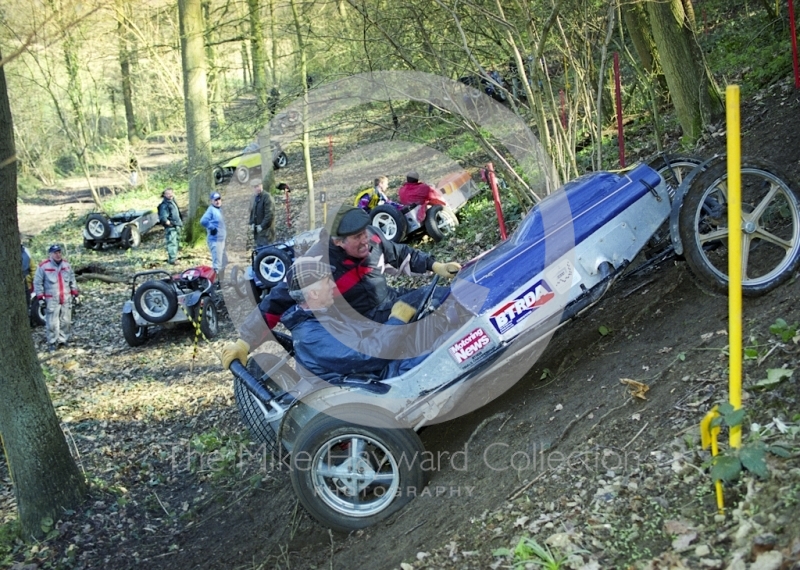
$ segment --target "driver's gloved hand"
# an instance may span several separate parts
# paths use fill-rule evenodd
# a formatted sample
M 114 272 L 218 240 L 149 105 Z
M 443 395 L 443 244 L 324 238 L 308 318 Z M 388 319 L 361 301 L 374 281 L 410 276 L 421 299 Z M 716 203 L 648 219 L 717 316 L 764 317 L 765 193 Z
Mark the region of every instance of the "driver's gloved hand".
M 395 318 L 400 320 L 405 323 L 408 323 L 414 316 L 416 309 L 412 306 L 402 301 L 398 301 L 393 304 L 390 314 L 390 318 Z
M 455 276 L 461 268 L 461 265 L 455 262 L 434 262 L 432 268 L 433 272 L 443 278 L 451 278 Z
M 238 339 L 235 343 L 229 343 L 224 346 L 221 353 L 222 366 L 227 371 L 234 360 L 237 360 L 244 365 L 246 363 L 250 348 L 249 344 L 242 339 Z
M 218 232 L 218 231 L 215 227 L 213 230 L 212 228 L 209 232 L 211 236 L 216 236 Z

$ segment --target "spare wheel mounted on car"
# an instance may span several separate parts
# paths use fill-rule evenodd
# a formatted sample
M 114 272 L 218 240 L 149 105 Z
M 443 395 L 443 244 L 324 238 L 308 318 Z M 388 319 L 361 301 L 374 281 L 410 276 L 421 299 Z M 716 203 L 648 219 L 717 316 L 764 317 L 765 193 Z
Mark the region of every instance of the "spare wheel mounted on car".
M 109 220 L 104 214 L 97 213 L 93 213 L 88 216 L 85 227 L 89 235 L 93 240 L 101 240 L 107 238 L 111 232 L 111 228 Z
M 257 253 L 254 262 L 254 270 L 265 287 L 271 288 L 284 280 L 292 262 L 289 255 L 285 252 L 275 247 L 268 247 Z
M 448 208 L 440 205 L 435 205 L 426 211 L 425 226 L 426 231 L 434 241 L 438 242 L 454 232 L 459 222 L 454 212 Z
M 176 314 L 178 309 L 178 296 L 173 286 L 162 281 L 149 280 L 142 284 L 136 291 L 134 295 L 134 305 L 138 313 L 146 320 L 153 323 L 158 324 L 166 322 L 173 318 Z

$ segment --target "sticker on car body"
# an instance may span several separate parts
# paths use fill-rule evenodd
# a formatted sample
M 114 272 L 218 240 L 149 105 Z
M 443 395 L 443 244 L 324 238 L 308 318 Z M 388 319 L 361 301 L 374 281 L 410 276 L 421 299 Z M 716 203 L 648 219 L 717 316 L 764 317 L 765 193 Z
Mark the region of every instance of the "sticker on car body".
M 547 270 L 546 276 L 549 282 L 553 283 L 556 291 L 560 294 L 566 293 L 573 287 L 579 284 L 581 279 L 576 269 L 569 259 L 563 259 Z
M 457 364 L 462 365 L 474 357 L 491 344 L 491 339 L 482 328 L 478 327 L 460 339 L 448 348 L 449 352 Z
M 553 298 L 555 294 L 552 289 L 545 280 L 540 280 L 522 293 L 516 298 L 508 302 L 501 307 L 490 316 L 491 323 L 500 334 L 504 334 L 518 325 L 527 318 L 534 312 Z

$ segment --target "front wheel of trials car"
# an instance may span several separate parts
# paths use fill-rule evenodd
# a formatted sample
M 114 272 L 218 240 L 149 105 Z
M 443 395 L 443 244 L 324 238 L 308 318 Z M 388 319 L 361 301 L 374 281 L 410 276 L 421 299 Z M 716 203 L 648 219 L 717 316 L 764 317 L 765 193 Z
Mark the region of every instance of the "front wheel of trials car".
M 124 249 L 137 248 L 141 243 L 141 235 L 137 226 L 133 224 L 129 224 L 124 227 L 121 233 L 121 242 Z
M 425 448 L 414 430 L 401 427 L 379 410 L 364 406 L 342 406 L 314 416 L 300 431 L 295 442 L 291 459 L 291 479 L 293 487 L 302 504 L 315 519 L 334 530 L 346 532 L 371 526 L 385 519 L 405 505 L 422 490 L 427 480 L 421 463 Z
M 244 184 L 249 180 L 250 176 L 250 169 L 246 166 L 243 165 L 236 168 L 235 173 L 236 178 L 239 183 Z
M 454 233 L 459 222 L 454 212 L 448 208 L 444 207 L 440 205 L 436 205 L 427 210 L 425 221 L 425 225 L 426 231 L 435 242 L 439 242 L 449 235 Z
M 130 347 L 135 347 L 140 346 L 146 342 L 147 338 L 147 327 L 137 325 L 133 316 L 131 313 L 123 313 L 122 315 L 121 324 L 124 338 Z
M 218 316 L 218 310 L 211 298 L 207 296 L 203 296 L 198 304 L 199 312 L 195 313 L 194 319 L 200 318 L 200 330 L 207 340 L 212 339 L 217 336 L 219 331 Z
M 289 255 L 279 249 L 272 247 L 267 247 L 258 253 L 254 260 L 254 269 L 262 283 L 268 289 L 273 287 L 285 279 L 287 273 L 292 264 Z
M 775 166 L 759 160 L 742 159 L 741 183 L 742 293 L 751 297 L 765 294 L 790 278 L 800 263 L 800 202 L 795 183 L 777 170 Z M 728 197 L 729 193 L 727 163 L 721 160 L 696 178 L 687 192 L 679 216 L 678 224 L 687 263 L 702 288 L 708 288 L 714 293 L 726 293 L 728 289 Z
M 85 227 L 90 237 L 94 240 L 101 240 L 107 238 L 111 231 L 110 223 L 105 215 L 97 213 L 93 213 L 88 216 Z
M 178 300 L 176 291 L 169 285 L 162 281 L 149 280 L 139 286 L 134 295 L 134 305 L 138 313 L 146 320 L 153 323 L 158 324 L 166 322 L 173 318 L 177 312 L 178 308 Z
M 273 452 L 279 449 L 276 433 L 270 422 L 280 419 L 279 413 L 273 408 L 260 402 L 252 392 L 247 389 L 243 381 L 238 378 L 234 378 L 234 396 L 240 419 L 247 428 L 254 442 L 265 444 L 269 451 Z M 292 388 L 299 380 L 296 372 L 285 363 L 272 373 L 270 377 L 264 378 L 264 370 L 270 370 L 280 363 L 280 358 L 274 355 L 265 353 L 259 353 L 248 360 L 246 367 L 249 373 L 253 376 L 274 395 L 278 395 Z
M 400 243 L 405 239 L 407 231 L 407 223 L 402 212 L 393 206 L 388 204 L 383 204 L 372 209 L 369 214 L 371 225 L 379 228 L 387 239 L 395 243 Z

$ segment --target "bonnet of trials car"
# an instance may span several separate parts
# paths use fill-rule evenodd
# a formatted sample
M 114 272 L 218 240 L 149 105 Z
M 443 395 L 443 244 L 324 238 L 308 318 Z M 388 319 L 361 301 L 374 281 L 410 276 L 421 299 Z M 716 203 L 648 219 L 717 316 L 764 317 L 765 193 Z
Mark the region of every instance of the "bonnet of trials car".
M 514 291 L 588 238 L 642 197 L 660 184 L 661 179 L 658 173 L 643 164 L 624 175 L 602 172 L 585 175 L 570 182 L 535 206 L 510 237 L 463 268 L 453 286 L 453 293 L 460 303 L 475 314 L 497 305 Z

